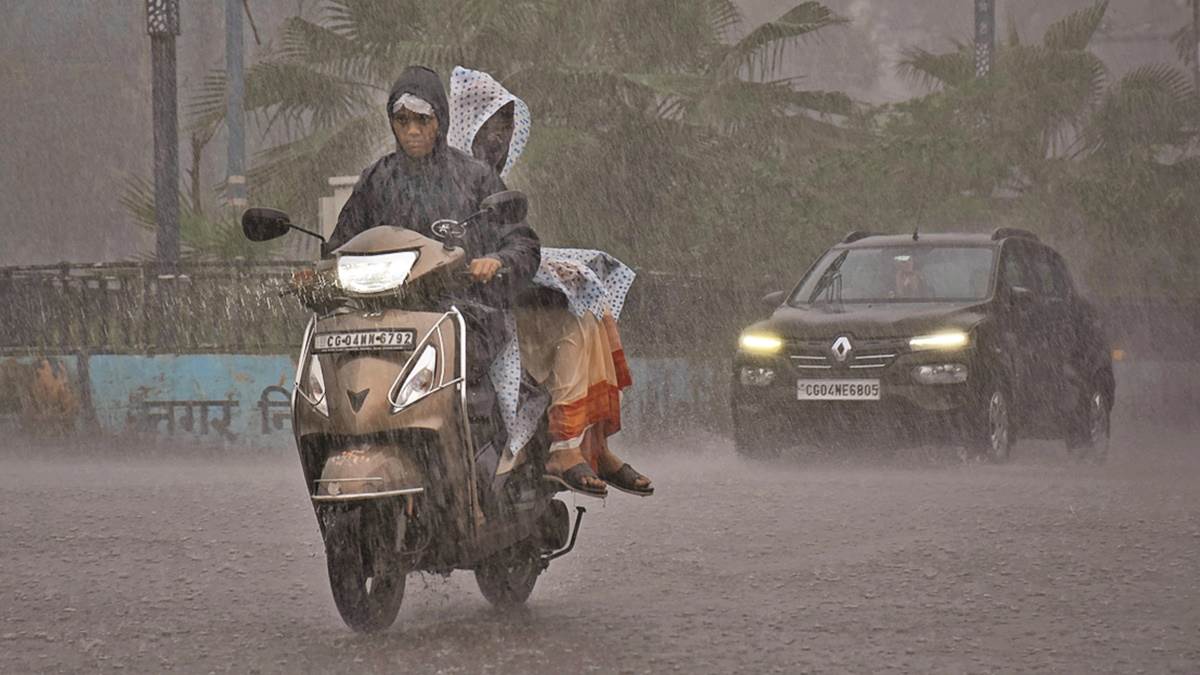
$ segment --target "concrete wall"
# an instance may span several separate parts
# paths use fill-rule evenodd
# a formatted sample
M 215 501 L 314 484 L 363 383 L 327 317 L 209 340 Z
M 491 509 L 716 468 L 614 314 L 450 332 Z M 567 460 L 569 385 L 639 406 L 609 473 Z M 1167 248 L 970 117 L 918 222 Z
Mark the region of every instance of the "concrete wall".
M 14 431 L 40 436 L 77 436 L 99 433 L 108 436 L 124 436 L 144 442 L 173 442 L 182 446 L 201 445 L 249 451 L 292 447 L 289 403 L 295 367 L 293 357 L 281 355 L 200 354 L 196 355 L 115 355 L 0 358 L 0 384 L 11 396 L 0 399 L 0 439 Z M 727 387 L 723 362 L 691 363 L 685 358 L 633 359 L 630 364 L 635 383 L 625 399 L 623 439 L 645 440 L 684 429 L 721 430 L 726 414 Z
M 295 365 L 290 356 L 212 355 L 153 356 L 101 355 L 89 357 L 82 367 L 77 356 L 0 358 L 0 385 L 8 397 L 0 397 L 0 438 L 10 438 L 13 430 L 39 435 L 71 435 L 89 431 L 150 441 L 219 447 L 237 451 L 290 448 L 292 441 L 288 403 Z M 696 431 L 722 433 L 728 430 L 728 365 L 725 359 L 633 358 L 630 364 L 635 383 L 623 399 L 623 424 L 619 442 L 649 443 Z M 1115 428 L 1125 433 L 1160 431 L 1195 433 L 1200 431 L 1200 362 L 1128 361 L 1117 364 L 1117 398 L 1113 416 Z
M 1200 363 L 1173 361 L 1127 361 L 1115 365 L 1117 393 L 1113 414 L 1113 425 L 1135 432 L 1156 431 L 1176 431 L 1190 433 L 1200 432 Z

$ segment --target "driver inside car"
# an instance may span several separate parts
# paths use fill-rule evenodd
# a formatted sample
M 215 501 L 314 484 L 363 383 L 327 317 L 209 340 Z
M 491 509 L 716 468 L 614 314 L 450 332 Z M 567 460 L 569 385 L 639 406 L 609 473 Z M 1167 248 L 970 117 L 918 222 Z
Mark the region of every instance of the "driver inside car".
M 493 168 L 448 145 L 449 109 L 446 93 L 438 75 L 431 69 L 414 65 L 405 70 L 392 87 L 385 110 L 397 148 L 365 169 L 340 213 L 335 229 L 321 252 L 326 257 L 362 231 L 379 226 L 400 226 L 437 239 L 430 226 L 441 218 L 463 221 L 478 211 L 484 198 L 507 189 Z M 445 309 L 456 305 L 468 326 L 468 378 L 475 409 L 486 408 L 493 397 L 487 375 L 489 365 L 510 337 L 500 308 L 507 307 L 513 295 L 527 286 L 540 264 L 540 243 L 534 231 L 524 222 L 502 226 L 484 218 L 468 225 L 463 241 L 474 283 L 441 299 Z
M 929 288 L 917 264 L 915 256 L 911 253 L 897 253 L 892 256 L 894 275 L 894 283 L 891 297 L 897 299 L 919 299 L 930 297 Z

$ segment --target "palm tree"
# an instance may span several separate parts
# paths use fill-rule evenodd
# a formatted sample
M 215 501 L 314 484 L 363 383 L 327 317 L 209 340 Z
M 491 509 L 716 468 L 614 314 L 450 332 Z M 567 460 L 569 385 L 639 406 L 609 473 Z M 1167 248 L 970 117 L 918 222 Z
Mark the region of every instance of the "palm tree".
M 924 156 L 938 177 L 907 188 L 931 201 L 950 203 L 960 217 L 971 207 L 961 195 L 973 190 L 980 219 L 1027 223 L 1083 252 L 1089 285 L 1095 290 L 1124 294 L 1200 288 L 1194 251 L 1200 249 L 1200 228 L 1196 221 L 1200 200 L 1194 187 L 1200 180 L 1200 160 L 1194 156 L 1199 108 L 1195 90 L 1185 74 L 1167 64 L 1141 67 L 1114 81 L 1087 46 L 1105 18 L 1108 2 L 1098 2 L 1053 24 L 1038 45 L 1024 45 L 1013 28 L 999 52 L 996 73 L 986 81 L 976 80 L 970 66 L 974 55 L 965 43 L 946 54 L 910 49 L 902 65 L 905 72 L 937 89 L 937 93 L 906 105 L 884 137 L 892 149 L 918 147 L 921 152 L 896 153 L 891 164 L 880 160 L 881 174 L 916 156 Z M 990 200 L 996 188 L 1016 189 L 1020 199 Z
M 911 78 L 941 91 L 958 111 L 963 122 L 976 128 L 976 140 L 986 147 L 1000 151 L 1006 163 L 1027 173 L 1036 173 L 1038 166 L 1047 158 L 1069 154 L 1105 88 L 1107 73 L 1103 62 L 1088 49 L 1107 12 L 1108 0 L 1100 0 L 1055 22 L 1047 30 L 1040 44 L 1024 44 L 1014 24 L 1009 27 L 1007 43 L 998 48 L 993 73 L 984 81 L 975 79 L 973 47 L 965 42 L 956 42 L 954 52 L 934 53 L 918 48 L 906 49 L 899 70 Z
M 1193 20 L 1182 26 L 1172 35 L 1171 40 L 1176 49 L 1179 59 L 1187 66 L 1197 67 L 1197 50 L 1198 44 L 1197 37 L 1200 30 L 1200 11 L 1197 7 L 1197 0 L 1188 0 L 1187 4 L 1193 10 Z
M 902 70 L 916 79 L 962 97 L 955 100 L 965 108 L 988 118 L 987 129 L 1001 133 L 994 138 L 1001 144 L 1019 147 L 1028 165 L 1052 158 L 1077 158 L 1103 151 L 1108 159 L 1128 158 L 1139 152 L 1143 158 L 1166 146 L 1184 149 L 1193 135 L 1194 92 L 1185 75 L 1169 65 L 1139 67 L 1110 85 L 1108 73 L 1100 60 L 1087 47 L 1104 19 L 1108 2 L 1103 0 L 1063 18 L 1048 29 L 1041 45 L 1023 45 L 1015 29 L 1010 27 L 1008 44 L 1000 50 L 996 82 L 976 82 L 971 66 L 971 47 L 961 42 L 953 53 L 935 54 L 919 49 L 909 49 L 901 65 Z M 976 123 L 980 117 L 970 117 L 967 122 Z M 987 107 L 969 107 L 973 102 Z
M 710 184 L 726 175 L 730 166 L 750 163 L 764 152 L 837 135 L 822 114 L 851 112 L 850 99 L 839 93 L 801 91 L 777 77 L 785 47 L 845 21 L 818 2 L 801 2 L 774 21 L 744 32 L 742 15 L 731 0 L 614 0 L 598 4 L 559 0 L 446 0 L 436 3 L 407 0 L 326 0 L 319 21 L 290 18 L 272 55 L 248 69 L 245 104 L 258 128 L 286 139 L 258 156 L 249 177 L 252 196 L 265 190 L 285 196 L 284 206 L 312 211 L 311 195 L 323 192 L 329 175 L 354 174 L 391 145 L 381 108 L 393 77 L 405 64 L 422 63 L 444 72 L 459 64 L 488 71 L 524 97 L 535 112 L 538 127 L 517 182 L 529 187 L 537 202 L 539 216 L 560 240 L 579 239 L 606 246 L 613 237 L 619 253 L 646 258 L 646 222 L 695 225 L 687 204 L 662 198 L 680 186 Z M 219 125 L 224 112 L 224 75 L 215 71 L 191 106 L 197 126 Z
M 264 244 L 252 244 L 245 239 L 236 214 L 218 209 L 205 209 L 202 205 L 203 193 L 180 191 L 180 218 L 181 256 L 187 260 L 225 260 L 234 258 L 267 259 L 278 256 L 282 250 L 278 241 Z M 157 217 L 154 205 L 154 184 L 145 178 L 130 176 L 126 180 L 119 202 L 133 220 L 135 224 L 150 235 L 157 231 Z

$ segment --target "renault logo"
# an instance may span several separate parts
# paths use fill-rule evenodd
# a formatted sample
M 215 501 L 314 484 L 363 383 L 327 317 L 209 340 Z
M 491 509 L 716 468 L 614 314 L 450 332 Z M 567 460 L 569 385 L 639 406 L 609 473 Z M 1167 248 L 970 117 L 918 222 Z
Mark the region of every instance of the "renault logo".
M 846 361 L 853 349 L 849 338 L 845 336 L 840 336 L 832 343 L 831 351 L 837 362 L 842 363 Z

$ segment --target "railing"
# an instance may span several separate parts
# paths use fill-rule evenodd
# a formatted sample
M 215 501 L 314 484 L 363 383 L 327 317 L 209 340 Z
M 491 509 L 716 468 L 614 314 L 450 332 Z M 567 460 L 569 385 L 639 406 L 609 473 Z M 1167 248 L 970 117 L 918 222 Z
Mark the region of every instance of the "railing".
M 310 262 L 185 263 L 170 271 L 149 263 L 118 263 L 0 268 L 0 354 L 177 354 L 200 353 L 287 354 L 294 351 L 306 318 L 304 310 L 294 299 L 277 294 L 283 282 Z M 650 357 L 729 357 L 740 329 L 766 313 L 759 300 L 769 285 L 647 272 L 640 274 L 629 296 L 622 319 L 622 334 L 628 353 Z M 1138 359 L 1200 361 L 1200 300 L 1116 298 L 1099 303 L 1114 344 Z
M 307 313 L 293 298 L 278 296 L 283 281 L 310 262 L 185 264 L 170 272 L 150 264 L 66 265 L 0 269 L 0 385 L 0 430 L 11 424 L 34 431 L 83 429 L 136 430 L 145 421 L 144 394 L 127 391 L 130 377 L 113 377 L 111 362 L 132 355 L 214 354 L 254 363 L 296 353 Z M 642 272 L 629 295 L 621 321 L 622 338 L 635 370 L 635 385 L 625 403 L 627 436 L 650 438 L 678 432 L 728 430 L 729 365 L 738 331 L 766 313 L 759 299 L 768 286 Z M 1200 301 L 1116 299 L 1101 304 L 1113 343 L 1128 355 L 1117 367 L 1122 414 L 1129 418 L 1188 419 L 1200 397 L 1194 374 L 1200 362 Z M 204 380 L 231 376 L 219 367 L 210 373 L 186 373 L 198 383 L 209 384 L 207 399 L 185 402 L 190 405 L 226 404 L 228 383 Z M 241 411 L 253 410 L 261 381 L 243 393 Z M 244 430 L 238 442 L 279 440 Z M 155 394 L 157 405 L 170 404 L 173 396 L 165 389 Z M 148 373 L 145 387 L 159 387 Z
M 119 263 L 115 264 L 44 266 L 0 269 L 0 304 L 4 319 L 0 323 L 0 353 L 187 353 L 229 351 L 249 353 L 288 351 L 296 340 L 294 326 L 303 321 L 303 311 L 295 301 L 281 297 L 270 286 L 290 277 L 298 263 L 188 263 L 171 272 L 151 264 Z
M 295 349 L 306 318 L 304 309 L 291 297 L 280 297 L 278 291 L 295 270 L 312 265 L 308 262 L 230 263 L 187 263 L 170 270 L 148 263 L 118 263 L 0 268 L 0 354 L 90 354 L 289 353 Z M 621 324 L 627 349 L 646 355 L 673 356 L 728 353 L 740 324 L 750 320 L 757 311 L 757 300 L 741 297 L 746 294 L 715 280 L 647 273 L 640 276 L 628 300 Z

